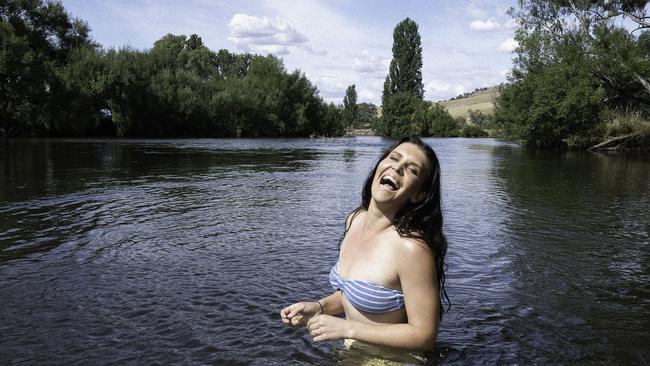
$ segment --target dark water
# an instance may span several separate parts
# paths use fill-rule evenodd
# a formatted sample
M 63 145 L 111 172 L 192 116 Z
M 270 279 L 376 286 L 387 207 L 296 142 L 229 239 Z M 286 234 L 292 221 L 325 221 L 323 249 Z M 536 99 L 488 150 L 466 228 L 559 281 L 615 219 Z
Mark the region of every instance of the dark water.
M 278 310 L 294 301 L 320 297 L 328 293 L 327 273 L 337 257 L 337 243 L 345 215 L 358 204 L 361 183 L 378 154 L 390 141 L 370 137 L 324 141 L 294 140 L 170 140 L 151 141 L 53 140 L 0 140 L 0 364 L 264 364 L 335 364 L 341 360 L 338 343 L 313 344 L 305 331 L 287 329 L 279 320 Z M 453 304 L 441 325 L 438 344 L 429 363 L 468 364 L 646 364 L 650 361 L 650 162 L 645 158 L 586 154 L 530 153 L 510 144 L 488 139 L 429 139 L 442 162 L 445 227 L 450 242 L 448 291 Z

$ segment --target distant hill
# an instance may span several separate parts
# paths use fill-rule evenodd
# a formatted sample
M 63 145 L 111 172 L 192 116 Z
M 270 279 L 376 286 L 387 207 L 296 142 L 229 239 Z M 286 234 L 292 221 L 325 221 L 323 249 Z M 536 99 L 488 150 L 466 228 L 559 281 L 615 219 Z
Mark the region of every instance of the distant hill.
M 494 102 L 498 94 L 497 86 L 486 88 L 486 90 L 475 91 L 469 95 L 459 99 L 437 102 L 446 107 L 450 114 L 454 117 L 463 117 L 467 119 L 469 114 L 469 110 L 480 111 L 486 114 L 494 115 Z

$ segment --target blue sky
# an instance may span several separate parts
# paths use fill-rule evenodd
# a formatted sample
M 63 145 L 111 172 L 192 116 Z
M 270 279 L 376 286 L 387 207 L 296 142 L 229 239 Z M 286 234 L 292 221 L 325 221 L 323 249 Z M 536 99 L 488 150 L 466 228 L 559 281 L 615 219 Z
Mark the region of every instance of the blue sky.
M 408 16 L 418 24 L 423 48 L 423 78 L 426 99 L 435 101 L 449 98 L 478 87 L 491 86 L 504 81 L 512 65 L 515 25 L 506 12 L 517 1 L 513 0 L 403 1 L 328 1 L 314 0 L 292 1 L 272 0 L 266 1 L 172 0 L 118 0 L 108 1 L 62 0 L 64 7 L 74 16 L 86 20 L 92 29 L 91 36 L 105 47 L 149 49 L 156 40 L 167 34 L 199 34 L 207 46 L 215 51 L 223 48 L 238 52 L 272 53 L 282 58 L 288 70 L 300 69 L 316 85 L 324 99 L 340 103 L 348 85 L 355 83 L 359 101 L 380 104 L 382 87 L 391 57 L 392 33 L 395 25 Z

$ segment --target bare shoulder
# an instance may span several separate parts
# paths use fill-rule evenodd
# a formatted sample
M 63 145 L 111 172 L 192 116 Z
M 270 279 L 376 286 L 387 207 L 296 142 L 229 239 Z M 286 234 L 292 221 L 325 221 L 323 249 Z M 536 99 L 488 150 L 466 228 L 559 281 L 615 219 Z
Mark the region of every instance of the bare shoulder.
M 401 258 L 400 263 L 402 268 L 408 268 L 412 267 L 419 268 L 424 268 L 432 266 L 435 267 L 435 262 L 434 255 L 431 249 L 424 240 L 415 238 L 399 237 L 396 241 L 396 247 L 399 252 L 397 258 Z
M 399 249 L 403 252 L 402 254 L 409 256 L 419 256 L 424 255 L 429 256 L 433 258 L 433 253 L 431 249 L 423 239 L 414 238 L 406 237 L 400 237 L 397 240 Z

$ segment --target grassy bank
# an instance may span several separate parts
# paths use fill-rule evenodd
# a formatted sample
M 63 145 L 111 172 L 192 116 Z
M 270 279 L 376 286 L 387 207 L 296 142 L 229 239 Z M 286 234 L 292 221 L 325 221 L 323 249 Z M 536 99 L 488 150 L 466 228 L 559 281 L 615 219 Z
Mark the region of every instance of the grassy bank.
M 650 121 L 642 116 L 640 112 L 636 111 L 624 111 L 622 112 L 611 112 L 605 113 L 603 125 L 596 132 L 595 137 L 580 137 L 566 140 L 570 148 L 586 148 L 592 151 L 650 151 Z

